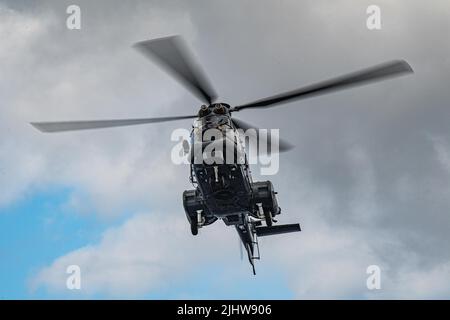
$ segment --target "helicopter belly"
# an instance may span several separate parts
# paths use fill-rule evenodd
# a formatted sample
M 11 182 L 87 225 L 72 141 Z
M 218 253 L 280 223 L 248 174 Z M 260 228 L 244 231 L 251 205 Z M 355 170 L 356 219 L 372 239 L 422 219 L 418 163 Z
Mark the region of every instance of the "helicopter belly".
M 234 164 L 226 164 L 222 165 L 202 165 L 194 166 L 194 170 L 199 189 L 201 192 L 204 202 L 210 213 L 220 217 L 247 211 L 249 207 L 251 199 L 251 184 L 246 170 L 244 165 Z

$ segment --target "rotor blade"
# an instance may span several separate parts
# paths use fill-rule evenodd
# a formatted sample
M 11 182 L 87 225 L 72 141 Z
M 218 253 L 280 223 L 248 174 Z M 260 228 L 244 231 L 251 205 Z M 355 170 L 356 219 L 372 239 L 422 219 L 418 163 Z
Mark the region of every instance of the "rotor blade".
M 217 96 L 212 86 L 198 64 L 190 53 L 187 47 L 179 36 L 173 36 L 139 42 L 134 45 L 135 48 L 148 57 L 154 60 L 175 77 L 197 97 L 204 102 L 211 104 L 217 97 Z
M 134 125 L 144 124 L 155 123 L 179 120 L 186 119 L 196 118 L 198 115 L 191 115 L 187 116 L 183 116 L 165 117 L 153 118 L 131 119 L 104 120 L 82 121 L 73 121 L 51 122 L 33 122 L 30 124 L 37 129 L 42 132 L 56 132 L 69 131 L 82 130 L 115 127 Z
M 266 144 L 268 146 L 267 149 L 268 153 L 272 153 L 269 149 L 272 145 L 272 136 L 269 129 L 267 132 L 267 135 L 260 135 L 259 129 L 256 127 L 241 120 L 234 118 L 232 120 L 234 124 L 237 129 L 241 129 L 248 133 L 249 134 L 256 134 L 257 135 L 258 147 L 262 144 Z M 278 152 L 283 152 L 288 151 L 294 147 L 293 145 L 286 141 L 280 138 L 279 137 L 278 144 Z M 256 131 L 246 131 L 249 129 L 253 129 Z
M 390 77 L 399 76 L 408 73 L 412 73 L 413 71 L 410 65 L 405 60 L 394 60 L 362 70 L 338 77 L 314 84 L 295 90 L 287 92 L 266 98 L 242 105 L 234 107 L 231 111 L 238 111 L 249 108 L 262 108 L 274 106 L 278 104 L 285 103 L 294 100 L 306 98 L 342 89 L 365 84 L 369 82 L 379 81 Z

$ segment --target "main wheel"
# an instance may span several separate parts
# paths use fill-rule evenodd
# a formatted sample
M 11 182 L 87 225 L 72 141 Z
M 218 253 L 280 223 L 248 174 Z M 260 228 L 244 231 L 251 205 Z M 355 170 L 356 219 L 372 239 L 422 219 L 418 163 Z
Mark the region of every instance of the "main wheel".
M 267 226 L 272 226 L 273 222 L 272 215 L 270 210 L 265 210 L 264 213 L 265 221 Z
M 192 219 L 191 222 L 191 232 L 193 236 L 194 234 L 194 236 L 198 234 L 198 224 L 196 219 Z

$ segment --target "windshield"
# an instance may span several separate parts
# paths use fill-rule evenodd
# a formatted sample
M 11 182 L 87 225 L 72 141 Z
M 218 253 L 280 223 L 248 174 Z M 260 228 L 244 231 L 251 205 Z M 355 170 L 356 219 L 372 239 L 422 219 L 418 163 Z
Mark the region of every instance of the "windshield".
M 194 128 L 198 128 L 202 130 L 203 131 L 207 129 L 214 128 L 216 128 L 222 130 L 227 128 L 231 128 L 229 117 L 225 115 L 221 115 L 211 114 L 212 115 L 205 116 L 194 121 Z
M 194 120 L 193 131 L 193 137 L 194 141 L 202 141 L 202 136 L 206 130 L 211 129 L 218 129 L 225 133 L 226 129 L 232 129 L 229 116 L 224 115 L 213 114 Z

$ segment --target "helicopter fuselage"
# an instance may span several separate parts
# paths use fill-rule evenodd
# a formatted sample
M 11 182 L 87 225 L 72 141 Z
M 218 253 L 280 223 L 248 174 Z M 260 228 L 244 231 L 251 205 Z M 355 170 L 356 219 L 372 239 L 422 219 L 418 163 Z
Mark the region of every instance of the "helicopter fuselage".
M 191 135 L 190 152 L 189 151 L 191 173 L 190 178 L 195 188 L 191 190 L 184 191 L 183 196 L 184 207 L 193 235 L 197 235 L 198 229 L 211 224 L 218 220 L 223 220 L 226 225 L 235 227 L 248 254 L 249 261 L 253 266 L 253 260 L 259 258 L 259 250 L 257 250 L 257 227 L 264 223 L 271 228 L 275 216 L 281 213 L 271 181 L 253 182 L 244 146 L 245 138 L 234 124 L 228 112 L 228 107 L 219 104 L 207 108 L 202 108 L 199 113 L 199 118 L 195 121 Z M 207 133 L 212 130 L 214 134 Z
M 228 225 L 241 225 L 243 216 L 250 215 L 256 218 L 264 218 L 263 212 L 270 211 L 272 216 L 280 213 L 275 196 L 272 185 L 269 181 L 263 182 L 253 182 L 245 151 L 242 133 L 239 133 L 227 111 L 228 107 L 220 103 L 200 110 L 199 117 L 194 124 L 191 136 L 190 151 L 191 181 L 196 188 L 185 192 L 185 208 L 190 220 L 201 211 L 202 218 L 199 222 L 201 226 L 207 225 L 221 218 Z M 196 205 L 191 207 L 186 200 L 192 200 L 195 198 Z M 214 129 L 214 135 L 207 132 Z M 261 203 L 263 211 L 259 209 Z

